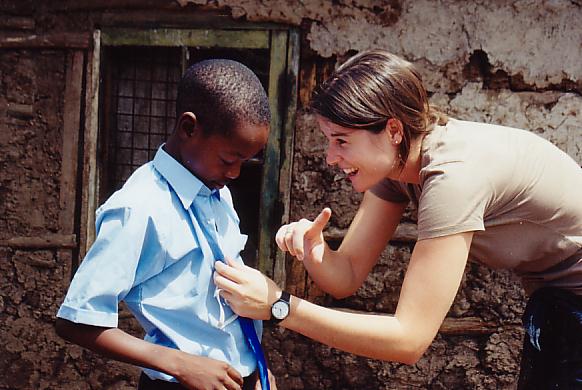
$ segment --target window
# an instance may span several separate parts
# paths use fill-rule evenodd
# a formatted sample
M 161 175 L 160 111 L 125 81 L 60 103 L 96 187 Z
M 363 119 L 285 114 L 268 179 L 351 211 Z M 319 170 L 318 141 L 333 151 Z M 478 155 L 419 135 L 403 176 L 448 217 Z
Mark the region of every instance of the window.
M 175 104 L 177 85 L 184 70 L 192 63 L 209 58 L 229 58 L 245 64 L 255 72 L 268 92 L 272 115 L 271 131 L 268 143 L 263 153 L 243 166 L 240 177 L 230 185 L 236 209 L 241 219 L 241 230 L 250 237 L 243 255 L 246 263 L 256 267 L 283 284 L 285 279 L 284 255 L 274 250 L 274 234 L 282 222 L 288 218 L 291 156 L 293 138 L 298 60 L 298 32 L 286 28 L 238 29 L 151 29 L 147 30 L 111 28 L 95 32 L 90 94 L 85 142 L 84 189 L 87 206 L 82 210 L 81 237 L 81 256 L 94 240 L 94 212 L 97 206 L 121 186 L 136 168 L 152 159 L 157 149 L 173 129 L 175 117 Z

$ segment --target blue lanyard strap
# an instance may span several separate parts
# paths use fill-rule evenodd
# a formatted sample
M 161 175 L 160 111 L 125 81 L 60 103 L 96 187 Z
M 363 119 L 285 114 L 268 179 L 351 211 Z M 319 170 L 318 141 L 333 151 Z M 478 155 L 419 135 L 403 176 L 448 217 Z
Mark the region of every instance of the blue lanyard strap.
M 261 388 L 264 390 L 270 390 L 270 385 L 268 375 L 267 365 L 261 344 L 256 334 L 253 321 L 250 318 L 238 316 L 238 321 L 246 340 L 256 359 L 259 371 L 259 376 L 261 384 Z
M 253 320 L 245 317 L 239 316 L 238 321 L 246 341 L 256 359 L 259 372 L 259 376 L 262 390 L 270 390 L 270 386 L 266 361 L 262 347 L 255 330 Z M 192 205 L 191 209 L 194 215 L 199 222 L 199 226 L 203 229 L 208 238 L 208 242 L 216 261 L 225 261 L 224 255 L 216 239 L 212 238 L 216 236 L 205 223 L 205 220 L 200 218 L 198 211 L 194 205 Z

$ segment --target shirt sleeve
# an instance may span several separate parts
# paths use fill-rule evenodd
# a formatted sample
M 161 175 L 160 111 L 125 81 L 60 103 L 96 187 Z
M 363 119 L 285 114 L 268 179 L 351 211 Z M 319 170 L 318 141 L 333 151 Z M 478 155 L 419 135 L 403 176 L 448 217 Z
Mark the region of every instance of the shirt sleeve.
M 144 251 L 144 245 L 147 241 L 151 241 L 151 225 L 148 229 L 148 218 L 142 216 L 128 208 L 117 208 L 104 211 L 97 218 L 97 238 L 79 267 L 71 283 L 63 303 L 58 311 L 57 316 L 73 322 L 96 326 L 109 327 L 116 327 L 118 323 L 118 304 L 128 293 L 135 284 L 135 277 L 138 265 Z
M 421 180 L 422 192 L 419 199 L 418 212 L 418 240 L 444 236 L 471 231 L 484 231 L 484 213 L 491 194 L 490 186 L 485 177 L 475 177 L 469 164 L 462 162 L 451 162 L 434 167 L 421 173 Z
M 404 189 L 397 183 L 392 180 L 388 179 L 384 179 L 371 188 L 371 192 L 375 195 L 382 199 L 390 202 L 401 203 L 407 203 L 410 199 L 408 195 Z

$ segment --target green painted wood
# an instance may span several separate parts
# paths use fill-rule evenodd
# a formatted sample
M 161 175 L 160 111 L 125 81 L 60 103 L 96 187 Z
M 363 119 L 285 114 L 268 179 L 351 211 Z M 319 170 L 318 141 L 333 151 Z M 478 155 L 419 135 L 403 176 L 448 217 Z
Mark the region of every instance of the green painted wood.
M 83 140 L 84 153 L 83 172 L 83 181 L 80 240 L 80 245 L 79 262 L 85 255 L 94 241 L 95 237 L 95 223 L 94 225 L 95 212 L 98 206 L 99 181 L 97 157 L 98 141 L 98 122 L 99 108 L 100 78 L 99 70 L 101 65 L 101 30 L 95 30 L 93 34 L 93 49 L 90 53 L 86 64 L 87 84 L 85 91 L 85 124 Z
M 230 48 L 263 49 L 269 47 L 269 31 L 263 30 L 226 30 L 204 29 L 171 29 L 167 28 L 151 29 L 110 28 L 102 30 L 102 45 L 109 46 L 163 46 L 170 47 L 181 46 L 209 48 L 215 47 Z
M 287 31 L 271 31 L 271 40 L 269 82 L 269 99 L 271 111 L 271 130 L 264 154 L 264 161 L 259 222 L 260 229 L 259 238 L 259 248 L 258 269 L 272 278 L 274 269 L 273 250 L 274 235 L 278 226 L 276 218 L 276 203 L 278 196 L 278 190 L 280 159 L 281 136 L 283 132 L 283 116 L 284 110 L 282 106 L 285 88 L 285 77 L 287 57 L 287 43 L 288 35 Z
M 182 9 L 163 9 L 157 8 L 155 13 L 145 12 L 142 10 L 126 10 L 118 9 L 105 11 L 99 15 L 95 15 L 96 21 L 100 26 L 109 27 L 156 28 L 164 27 L 171 28 L 186 28 L 189 26 L 196 26 L 196 28 L 213 29 L 263 30 L 287 30 L 290 26 L 284 24 L 272 22 L 254 22 L 250 23 L 245 20 L 235 20 L 230 12 L 225 10 L 206 10 L 203 12 L 186 12 Z
M 289 30 L 289 36 L 287 50 L 286 89 L 284 118 L 283 133 L 281 136 L 281 156 L 279 186 L 278 185 L 279 198 L 282 209 L 282 214 L 278 225 L 290 222 L 289 221 L 290 201 L 293 157 L 296 113 L 297 109 L 300 47 L 300 38 L 298 29 Z M 277 250 L 275 255 L 274 272 L 273 278 L 278 285 L 285 289 L 286 279 L 286 253 Z
M 190 55 L 188 47 L 183 46 L 182 48 L 181 46 L 181 55 L 180 60 L 181 74 L 184 74 L 187 69 Z
M 270 136 L 264 152 L 263 177 L 261 191 L 259 223 L 259 251 L 257 268 L 283 285 L 285 281 L 285 255 L 274 251 L 274 236 L 281 223 L 288 220 L 289 211 L 292 156 L 296 109 L 300 43 L 298 29 L 273 29 L 267 30 L 231 29 L 180 29 L 164 28 L 150 29 L 118 28 L 106 28 L 102 30 L 101 41 L 102 46 L 146 46 L 193 47 L 210 48 L 214 47 L 250 49 L 270 48 L 270 62 L 268 95 L 272 115 Z M 182 50 L 182 62 L 187 63 L 187 52 Z

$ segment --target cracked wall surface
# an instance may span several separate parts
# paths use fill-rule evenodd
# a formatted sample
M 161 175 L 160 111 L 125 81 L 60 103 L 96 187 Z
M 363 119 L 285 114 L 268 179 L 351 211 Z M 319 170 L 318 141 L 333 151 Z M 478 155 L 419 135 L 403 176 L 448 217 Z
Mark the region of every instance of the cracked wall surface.
M 578 1 L 559 0 L 473 1 L 461 2 L 452 0 L 386 1 L 291 1 L 219 0 L 211 3 L 219 7 L 232 8 L 233 16 L 251 21 L 274 21 L 296 25 L 308 22 L 306 34 L 310 49 L 323 57 L 342 56 L 349 52 L 381 47 L 403 56 L 412 62 L 425 61 L 429 72 L 436 72 L 435 79 L 427 78 L 429 89 L 436 90 L 443 88 L 438 78 L 447 78 L 443 71 L 455 66 L 463 66 L 473 51 L 482 50 L 487 53 L 494 68 L 513 74 L 522 74 L 525 82 L 539 88 L 561 83 L 565 79 L 578 83 L 582 81 L 582 69 L 579 64 L 582 47 L 582 30 L 579 21 L 582 17 L 582 7 Z M 177 0 L 181 5 L 210 3 L 205 1 Z
M 70 1 L 37 4 L 32 0 L 6 0 L 0 4 L 0 38 L 15 33 L 91 33 L 109 15 L 117 14 L 125 26 L 140 18 L 155 26 L 160 15 L 174 15 L 183 28 L 191 28 L 206 15 L 217 13 L 248 24 L 268 22 L 298 27 L 301 35 L 299 108 L 297 112 L 291 190 L 291 219 L 312 218 L 326 205 L 334 210 L 329 230 L 347 229 L 361 198 L 337 171 L 325 166 L 325 140 L 306 107 L 313 86 L 349 55 L 370 48 L 382 47 L 407 58 L 420 69 L 434 104 L 460 119 L 488 122 L 528 129 L 550 140 L 582 164 L 582 3 L 564 0 L 473 1 L 387 0 L 269 0 L 168 0 Z M 515 389 L 523 332 L 519 324 L 526 298 L 517 278 L 509 271 L 494 271 L 472 263 L 467 266 L 463 282 L 448 316 L 452 321 L 467 318 L 489 325 L 482 329 L 441 332 L 421 360 L 413 366 L 371 360 L 338 351 L 288 331 L 267 326 L 264 341 L 280 389 Z M 0 239 L 61 233 L 59 196 L 62 165 L 63 103 L 67 49 L 0 48 Z M 71 250 L 17 248 L 0 246 L 0 368 L 7 374 L 0 378 L 0 389 L 134 389 L 138 370 L 125 364 L 113 362 L 61 340 L 53 333 L 54 314 L 68 285 L 75 259 Z M 337 301 L 321 293 L 305 275 L 302 266 L 288 258 L 288 281 L 292 291 L 324 305 L 362 311 L 393 313 L 403 275 L 413 244 L 407 239 L 389 244 L 363 286 L 351 297 Z M 140 332 L 129 316 L 124 315 L 120 326 L 139 336 Z M 408 208 L 404 222 L 414 225 L 415 211 Z

